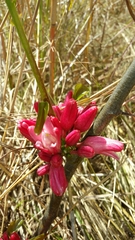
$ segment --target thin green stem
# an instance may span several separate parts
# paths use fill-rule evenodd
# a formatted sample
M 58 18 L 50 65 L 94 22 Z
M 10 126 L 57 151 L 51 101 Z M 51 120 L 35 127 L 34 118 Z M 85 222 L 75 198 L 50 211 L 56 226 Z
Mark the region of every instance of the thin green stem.
M 41 98 L 44 100 L 47 100 L 50 104 L 50 100 L 48 94 L 46 90 L 42 79 L 36 63 L 33 55 L 27 38 L 26 37 L 23 27 L 22 23 L 18 15 L 16 8 L 14 4 L 14 1 L 10 0 L 5 0 L 6 3 L 10 13 L 12 17 L 13 22 L 16 28 L 17 32 L 19 36 L 20 41 L 24 49 L 25 53 L 27 57 L 33 73 L 37 82 L 38 87 L 41 94 Z
M 51 44 L 50 49 L 50 93 L 53 98 L 54 79 L 54 75 L 55 63 L 55 39 L 56 29 L 56 25 L 57 9 L 57 0 L 51 0 L 51 19 L 50 36 L 50 40 Z

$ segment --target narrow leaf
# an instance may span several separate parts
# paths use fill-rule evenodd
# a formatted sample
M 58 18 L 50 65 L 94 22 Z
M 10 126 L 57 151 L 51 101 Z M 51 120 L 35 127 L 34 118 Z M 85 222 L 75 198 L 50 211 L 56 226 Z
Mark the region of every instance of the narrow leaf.
M 35 130 L 34 128 L 35 133 L 40 134 L 42 130 L 44 124 L 49 111 L 49 106 L 48 102 L 39 102 L 38 105 L 38 114 L 36 123 Z
M 85 84 L 79 83 L 75 85 L 74 88 L 74 94 L 73 95 L 74 99 L 78 100 L 82 98 L 83 96 L 84 98 L 84 94 L 85 96 L 88 92 L 89 94 L 89 88 L 84 85 Z
M 9 236 L 12 232 L 13 232 L 17 231 L 20 226 L 22 226 L 23 222 L 24 221 L 19 219 L 15 221 L 13 221 L 11 222 L 8 227 L 7 232 Z

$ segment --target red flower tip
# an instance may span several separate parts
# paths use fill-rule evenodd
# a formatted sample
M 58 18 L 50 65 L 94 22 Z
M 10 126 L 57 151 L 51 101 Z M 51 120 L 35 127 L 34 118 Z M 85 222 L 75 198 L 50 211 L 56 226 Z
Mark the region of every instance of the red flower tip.
M 58 196 L 62 196 L 66 189 L 68 184 L 65 174 L 65 172 L 64 168 L 62 164 L 62 157 L 58 154 L 57 154 L 53 156 L 51 160 L 51 165 L 49 175 L 50 186 L 54 194 Z
M 73 146 L 77 144 L 81 136 L 80 131 L 78 130 L 74 130 L 72 131 L 66 136 L 65 140 L 67 145 L 69 146 Z
M 115 140 L 99 136 L 90 136 L 92 137 L 87 137 L 82 143 L 76 152 L 81 153 L 82 149 L 88 147 L 93 148 L 96 155 L 97 154 L 101 154 L 109 156 L 114 158 L 118 160 L 119 158 L 115 152 L 120 152 L 122 151 L 124 147 L 123 143 L 117 140 Z M 84 151 L 82 154 L 82 156 L 87 157 L 87 156 Z M 83 154 L 84 152 L 84 156 Z
M 38 102 L 34 102 L 34 108 L 37 113 L 38 113 Z
M 7 232 L 4 232 L 1 238 L 0 239 L 1 240 L 9 240 L 9 238 Z
M 78 111 L 77 106 L 77 104 L 75 100 L 73 99 L 69 99 L 69 100 L 66 104 L 61 115 L 60 120 L 62 128 L 66 131 L 69 131 L 73 126 L 74 122 L 76 119 Z
M 37 173 L 38 176 L 42 176 L 49 173 L 50 169 L 50 164 L 47 164 L 38 168 Z
M 79 115 L 74 124 L 74 128 L 80 130 L 82 132 L 84 132 L 88 130 L 91 126 L 97 113 L 97 109 L 98 110 L 96 106 L 93 106 L 89 108 L 85 111 L 84 111 Z
M 18 233 L 15 232 L 11 234 L 9 238 L 9 240 L 21 240 L 20 235 L 19 237 Z

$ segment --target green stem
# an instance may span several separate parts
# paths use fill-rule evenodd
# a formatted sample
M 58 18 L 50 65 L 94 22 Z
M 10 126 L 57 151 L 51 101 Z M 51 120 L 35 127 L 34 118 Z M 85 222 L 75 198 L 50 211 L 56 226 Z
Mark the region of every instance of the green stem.
M 54 80 L 54 76 L 55 62 L 55 39 L 56 29 L 56 25 L 57 9 L 57 0 L 51 0 L 51 21 L 50 36 L 50 40 L 51 44 L 50 49 L 50 92 L 52 98 L 53 96 Z
M 27 57 L 33 73 L 37 82 L 37 84 L 39 88 L 40 94 L 41 92 L 41 97 L 43 100 L 47 100 L 49 103 L 50 101 L 48 94 L 46 90 L 42 79 L 36 63 L 33 55 L 27 38 L 26 37 L 23 27 L 22 23 L 19 17 L 13 0 L 5 0 L 6 3 L 10 13 L 12 17 L 13 22 L 15 26 L 19 36 L 19 38 L 24 49 L 25 53 Z

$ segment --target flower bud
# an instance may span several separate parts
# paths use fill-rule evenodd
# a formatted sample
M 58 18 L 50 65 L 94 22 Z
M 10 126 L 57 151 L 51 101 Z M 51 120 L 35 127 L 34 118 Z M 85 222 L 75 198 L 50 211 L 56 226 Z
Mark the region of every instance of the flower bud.
M 1 240 L 9 240 L 9 238 L 7 232 L 4 232 L 1 238 L 0 239 Z
M 18 233 L 15 232 L 11 234 L 9 238 L 9 240 L 21 240 L 20 235 L 19 237 Z
M 38 108 L 39 102 L 36 102 L 35 100 L 34 105 L 34 109 L 38 114 Z
M 37 174 L 38 176 L 42 176 L 48 173 L 49 173 L 50 168 L 50 164 L 45 164 L 47 165 L 42 166 L 37 169 Z
M 36 119 L 23 119 L 19 121 L 18 124 L 18 128 L 23 136 L 24 136 L 33 143 L 35 142 L 35 138 L 34 140 L 33 136 L 30 135 L 29 128 L 32 127 L 34 128 L 36 123 Z
M 66 136 L 65 140 L 67 145 L 69 146 L 73 146 L 79 141 L 80 137 L 80 131 L 78 130 L 74 130 L 72 131 Z
M 76 153 L 81 157 L 92 158 L 95 154 L 94 149 L 92 147 L 88 146 L 80 146 L 75 153 Z
M 77 106 L 77 104 L 75 100 L 73 99 L 69 99 L 69 101 L 67 101 L 67 102 L 64 109 L 63 108 L 63 112 L 62 112 L 60 120 L 62 128 L 66 131 L 69 131 L 73 126 L 74 122 L 76 119 L 78 111 Z
M 123 150 L 124 146 L 123 143 L 117 140 L 115 140 L 99 136 L 90 136 L 92 137 L 87 137 L 82 143 L 80 148 L 85 147 L 90 147 L 94 149 L 95 154 L 101 154 L 109 156 L 114 158 L 118 160 L 119 158 L 115 152 L 119 152 Z
M 93 106 L 91 107 L 78 116 L 74 124 L 74 128 L 80 130 L 82 132 L 87 131 L 90 127 L 92 124 L 97 112 L 97 107 L 95 106 Z

